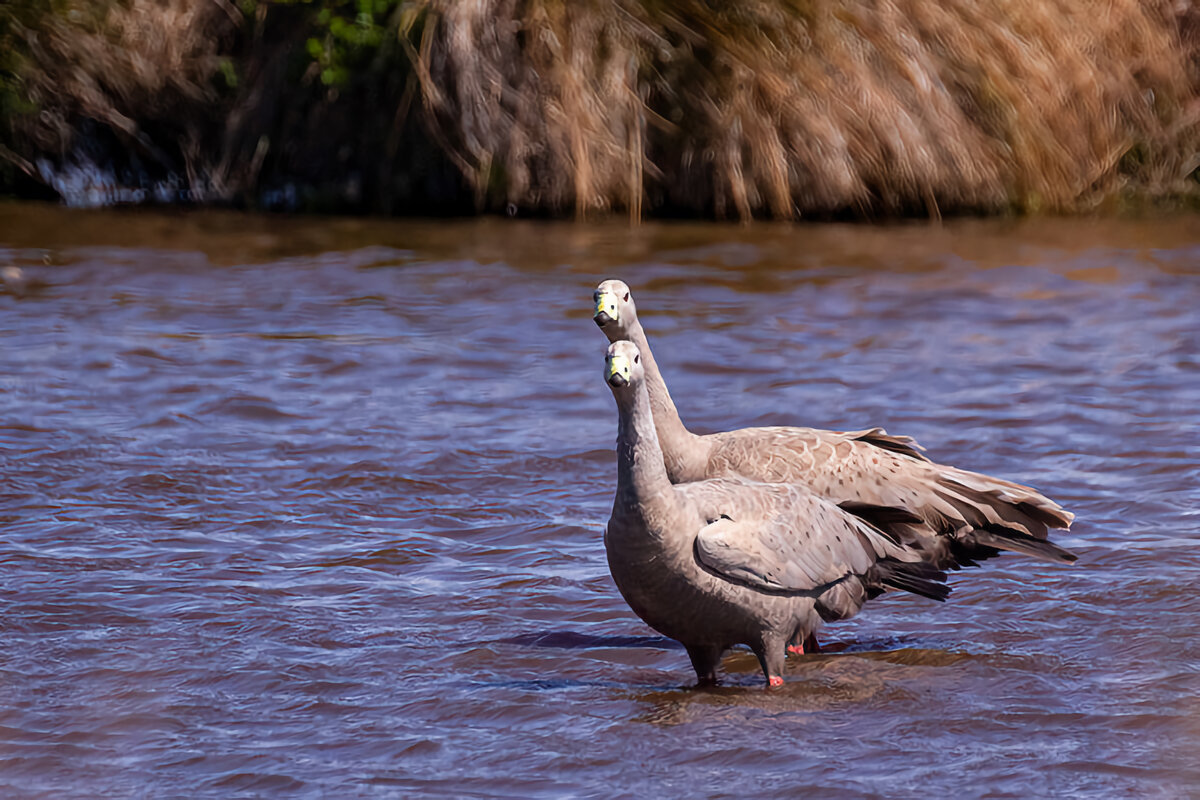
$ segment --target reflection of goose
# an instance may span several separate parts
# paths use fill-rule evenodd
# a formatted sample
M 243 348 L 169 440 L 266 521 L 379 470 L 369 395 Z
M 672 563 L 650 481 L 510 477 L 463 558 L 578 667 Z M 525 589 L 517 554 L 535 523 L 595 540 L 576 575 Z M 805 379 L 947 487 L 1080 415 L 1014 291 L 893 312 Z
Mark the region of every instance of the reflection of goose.
M 849 433 L 797 427 L 747 428 L 707 435 L 696 435 L 684 428 L 651 352 L 628 287 L 619 280 L 602 281 L 595 293 L 595 320 L 611 341 L 631 340 L 643 357 L 650 403 L 669 478 L 674 484 L 734 474 L 761 481 L 797 483 L 878 524 L 890 524 L 903 541 L 919 548 L 933 565 L 943 570 L 969 566 L 1008 550 L 1055 562 L 1073 562 L 1077 556 L 1047 540 L 1049 528 L 1068 528 L 1074 516 L 1030 487 L 928 461 L 910 437 L 889 435 L 879 428 Z M 905 522 L 892 509 L 904 509 L 910 518 Z
M 731 645 L 746 644 L 754 651 L 769 685 L 779 685 L 788 640 L 802 641 L 824 620 L 844 619 L 856 614 L 866 600 L 891 587 L 942 600 L 949 593 L 944 574 L 921 560 L 920 553 L 900 545 L 885 531 L 796 485 L 758 483 L 739 478 L 722 478 L 671 486 L 653 422 L 643 366 L 636 345 L 620 340 L 608 348 L 605 375 L 618 405 L 618 479 L 615 503 L 604 537 L 609 563 L 616 585 L 635 612 L 652 627 L 684 644 L 701 683 L 713 683 L 721 656 Z
M 771 716 L 795 713 L 837 713 L 846 709 L 847 704 L 858 706 L 886 704 L 895 700 L 898 685 L 911 687 L 936 679 L 931 677 L 945 668 L 963 669 L 975 664 L 992 664 L 993 654 L 982 655 L 930 649 L 866 650 L 856 648 L 855 658 L 809 660 L 789 671 L 796 678 L 781 692 L 764 693 L 733 688 L 723 690 L 696 692 L 681 687 L 638 691 L 635 697 L 642 709 L 633 719 L 649 724 L 674 725 L 695 721 L 712 721 L 715 709 L 731 720 L 743 720 L 752 725 L 752 718 L 765 713 Z M 750 670 L 749 658 L 739 653 L 726 658 L 724 665 L 727 670 Z M 880 644 L 874 640 L 868 646 L 875 649 Z

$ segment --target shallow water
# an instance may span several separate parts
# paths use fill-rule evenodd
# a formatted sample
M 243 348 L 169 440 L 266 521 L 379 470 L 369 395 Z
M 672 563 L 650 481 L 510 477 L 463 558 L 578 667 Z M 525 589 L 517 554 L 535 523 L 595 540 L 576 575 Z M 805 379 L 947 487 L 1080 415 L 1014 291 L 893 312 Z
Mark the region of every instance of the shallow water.
M 0 679 L 0 794 L 6 797 L 563 797 L 909 797 L 1200 797 L 1200 554 L 1200 220 L 977 222 L 905 227 L 653 225 L 275 219 L 224 214 L 128 214 L 0 204 L 0 267 L 19 266 L 0 287 L 0 565 Z M 1078 514 L 1076 529 L 1056 539 L 1081 555 L 1072 569 L 1007 556 L 953 576 L 950 603 L 895 596 L 872 602 L 857 619 L 825 629 L 830 653 L 790 660 L 785 688 L 766 692 L 751 654 L 728 655 L 725 687 L 696 691 L 684 652 L 637 621 L 611 584 L 600 539 L 614 484 L 615 407 L 600 374 L 606 342 L 590 320 L 591 288 L 614 275 L 632 284 L 653 346 L 685 419 L 696 430 L 785 422 L 835 428 L 882 427 L 918 437 L 935 459 L 1033 484 Z

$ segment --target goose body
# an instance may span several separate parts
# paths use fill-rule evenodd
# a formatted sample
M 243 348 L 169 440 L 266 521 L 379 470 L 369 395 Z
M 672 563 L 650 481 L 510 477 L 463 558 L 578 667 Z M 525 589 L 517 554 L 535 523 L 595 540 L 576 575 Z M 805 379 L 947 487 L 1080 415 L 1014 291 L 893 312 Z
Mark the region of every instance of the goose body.
M 891 520 L 893 532 L 907 544 L 919 549 L 928 562 L 941 570 L 973 565 L 1002 551 L 1018 552 L 1052 562 L 1073 562 L 1076 556 L 1047 540 L 1051 529 L 1069 528 L 1074 515 L 1028 486 L 932 462 L 911 437 L 889 435 L 882 428 L 845 432 L 799 427 L 758 427 L 701 435 L 690 432 L 683 425 L 648 344 L 628 287 L 619 280 L 601 282 L 595 293 L 595 320 L 611 342 L 626 340 L 635 343 L 643 360 L 648 396 L 668 478 L 678 484 L 721 477 L 738 476 L 756 481 L 789 483 L 800 486 L 871 521 Z M 908 516 L 907 522 L 895 518 L 895 508 Z
M 713 682 L 721 655 L 731 646 L 744 643 L 756 653 L 768 684 L 780 684 L 786 644 L 809 637 L 823 621 L 854 616 L 866 600 L 888 589 L 904 590 L 941 600 L 948 594 L 944 574 L 923 561 L 920 553 L 901 544 L 882 529 L 796 485 L 759 483 L 735 476 L 672 486 L 663 462 L 637 347 L 628 341 L 612 343 L 606 358 L 606 376 L 618 405 L 618 483 L 612 512 L 604 535 L 609 566 L 618 589 L 637 615 L 658 631 L 685 644 L 700 682 Z

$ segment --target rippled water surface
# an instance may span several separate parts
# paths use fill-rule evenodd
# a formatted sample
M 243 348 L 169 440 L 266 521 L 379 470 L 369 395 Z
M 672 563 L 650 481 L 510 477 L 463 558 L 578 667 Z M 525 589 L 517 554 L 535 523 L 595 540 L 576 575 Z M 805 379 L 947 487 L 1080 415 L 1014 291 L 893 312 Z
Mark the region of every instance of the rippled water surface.
M 0 794 L 6 797 L 909 797 L 1200 797 L 1200 220 L 960 222 L 941 227 L 730 226 L 291 220 L 219 214 L 119 214 L 0 204 L 0 269 L 0 332 L 0 626 Z M 591 288 L 607 276 L 627 280 L 683 417 L 696 430 L 782 422 L 845 429 L 878 425 L 919 438 L 935 459 L 1031 483 L 1079 514 L 1076 529 L 1058 540 L 1081 555 L 1072 569 L 1008 556 L 953 576 L 950 603 L 894 596 L 871 603 L 857 619 L 825 629 L 830 653 L 790 659 L 785 688 L 767 692 L 748 652 L 725 658 L 726 686 L 694 691 L 686 655 L 631 614 L 609 579 L 601 539 L 614 485 L 615 406 L 600 374 L 606 342 L 590 320 Z

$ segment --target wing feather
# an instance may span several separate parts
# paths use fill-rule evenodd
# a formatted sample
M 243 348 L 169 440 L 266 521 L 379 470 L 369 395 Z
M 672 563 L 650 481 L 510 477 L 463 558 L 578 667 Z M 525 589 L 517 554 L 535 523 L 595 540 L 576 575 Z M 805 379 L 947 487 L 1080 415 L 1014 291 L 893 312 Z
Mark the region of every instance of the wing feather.
M 695 542 L 696 557 L 704 566 L 732 580 L 767 591 L 819 594 L 835 583 L 853 575 L 866 575 L 878 560 L 918 561 L 920 554 L 902 546 L 861 519 L 798 487 L 761 484 L 725 479 L 678 487 L 698 505 L 709 523 L 698 532 Z
M 1046 542 L 1051 528 L 1069 528 L 1074 516 L 1032 488 L 1001 479 L 933 463 L 918 452 L 918 445 L 907 437 L 894 437 L 879 429 L 843 433 L 806 428 L 768 427 L 735 430 L 704 437 L 710 442 L 708 475 L 740 475 L 754 480 L 798 484 L 853 511 L 877 507 L 903 509 L 920 519 L 902 526 L 883 526 L 891 532 L 901 532 L 901 542 L 921 548 L 931 562 L 942 568 L 968 567 L 1005 549 L 1059 562 L 1073 560 L 1070 553 Z M 864 516 L 873 523 L 869 509 Z

